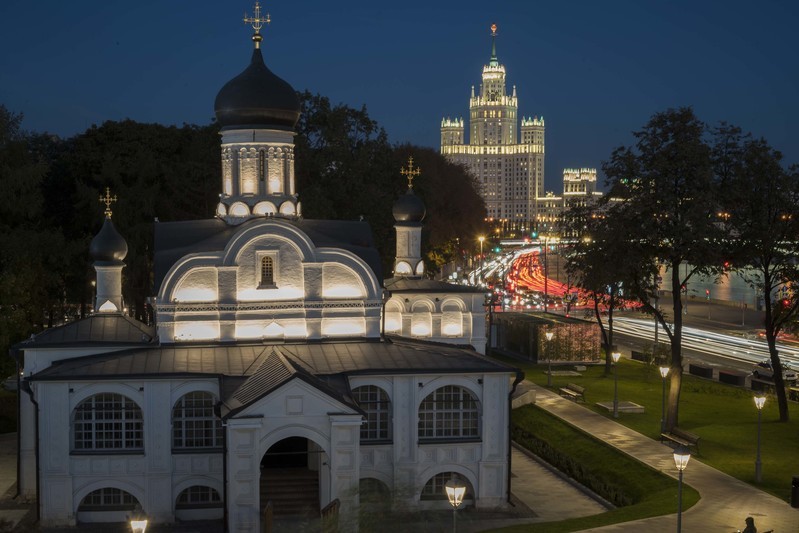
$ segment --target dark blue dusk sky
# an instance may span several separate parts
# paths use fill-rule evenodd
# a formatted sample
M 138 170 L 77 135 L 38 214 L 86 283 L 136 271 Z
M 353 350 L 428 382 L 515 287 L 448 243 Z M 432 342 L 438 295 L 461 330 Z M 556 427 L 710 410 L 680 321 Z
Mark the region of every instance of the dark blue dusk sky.
M 408 142 L 438 148 L 441 117 L 467 116 L 470 85 L 479 86 L 481 69 L 490 56 L 489 24 L 498 23 L 497 54 L 507 70 L 509 87 L 516 84 L 521 115 L 543 115 L 546 120 L 546 187 L 560 193 L 563 167 L 599 167 L 615 146 L 632 143 L 631 131 L 639 129 L 655 111 L 688 104 L 709 124 L 725 120 L 768 140 L 792 163 L 799 163 L 799 44 L 799 4 L 792 1 L 538 1 L 407 0 L 403 2 L 311 0 L 261 3 L 273 21 L 264 31 L 264 56 L 269 67 L 299 90 L 307 89 L 354 107 L 363 106 L 387 131 L 392 142 Z M 244 11 L 253 14 L 251 0 L 20 1 L 0 1 L 0 73 L 0 102 L 14 112 L 23 112 L 25 129 L 68 136 L 105 121 L 129 118 L 143 122 L 207 124 L 212 119 L 215 94 L 223 84 L 246 67 L 251 51 L 250 31 L 241 21 Z

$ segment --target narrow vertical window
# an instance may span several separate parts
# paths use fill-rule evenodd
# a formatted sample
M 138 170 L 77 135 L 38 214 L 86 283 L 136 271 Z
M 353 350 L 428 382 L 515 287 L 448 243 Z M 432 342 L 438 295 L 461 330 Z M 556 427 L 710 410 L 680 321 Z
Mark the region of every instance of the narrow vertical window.
M 265 152 L 262 150 L 259 151 L 258 170 L 259 181 L 265 181 L 266 166 L 265 157 Z
M 269 256 L 265 256 L 261 258 L 261 263 L 260 276 L 261 274 L 260 285 L 262 287 L 271 287 L 275 286 L 274 275 L 274 259 Z

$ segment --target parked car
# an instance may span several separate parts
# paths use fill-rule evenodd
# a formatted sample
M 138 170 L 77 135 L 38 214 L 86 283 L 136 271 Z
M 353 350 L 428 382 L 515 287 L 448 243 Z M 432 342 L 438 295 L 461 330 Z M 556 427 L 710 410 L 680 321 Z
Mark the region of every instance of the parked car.
M 756 364 L 752 372 L 753 376 L 760 379 L 766 379 L 773 380 L 774 372 L 770 360 L 766 360 Z M 785 382 L 795 382 L 797 379 L 797 373 L 786 364 L 783 362 L 783 378 Z
M 18 383 L 17 376 L 12 374 L 2 381 L 2 388 L 7 391 L 18 391 Z

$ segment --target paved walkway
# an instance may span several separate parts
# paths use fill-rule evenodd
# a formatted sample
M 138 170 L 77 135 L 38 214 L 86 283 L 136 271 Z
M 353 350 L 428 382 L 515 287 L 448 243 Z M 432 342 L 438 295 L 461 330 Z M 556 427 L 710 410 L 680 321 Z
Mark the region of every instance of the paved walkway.
M 794 533 L 799 531 L 799 509 L 793 509 L 785 502 L 704 464 L 699 459 L 692 459 L 684 473 L 684 481 L 700 492 L 701 500 L 682 515 L 683 532 L 713 532 L 730 533 L 743 528 L 746 516 L 753 516 L 759 531 L 773 530 L 777 533 Z M 535 387 L 537 396 L 536 405 L 652 467 L 676 479 L 677 475 L 673 460 L 671 448 L 647 437 L 541 387 Z M 589 531 L 672 531 L 676 529 L 676 514 L 593 529 Z

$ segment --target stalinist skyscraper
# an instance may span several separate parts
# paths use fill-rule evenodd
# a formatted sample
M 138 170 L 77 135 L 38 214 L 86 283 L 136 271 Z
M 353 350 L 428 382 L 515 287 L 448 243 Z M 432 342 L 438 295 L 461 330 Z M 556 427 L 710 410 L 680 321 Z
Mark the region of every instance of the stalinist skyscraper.
M 476 178 L 485 201 L 489 217 L 503 226 L 506 231 L 528 231 L 536 228 L 538 216 L 537 198 L 544 198 L 544 139 L 545 127 L 543 117 L 521 117 L 519 129 L 518 104 L 515 85 L 511 94 L 507 95 L 505 67 L 499 63 L 496 51 L 496 24 L 491 27 L 492 47 L 489 63 L 483 67 L 482 80 L 478 95 L 472 85 L 470 101 L 469 136 L 468 144 L 464 135 L 464 120 L 445 118 L 441 124 L 441 153 L 451 160 L 466 165 Z

